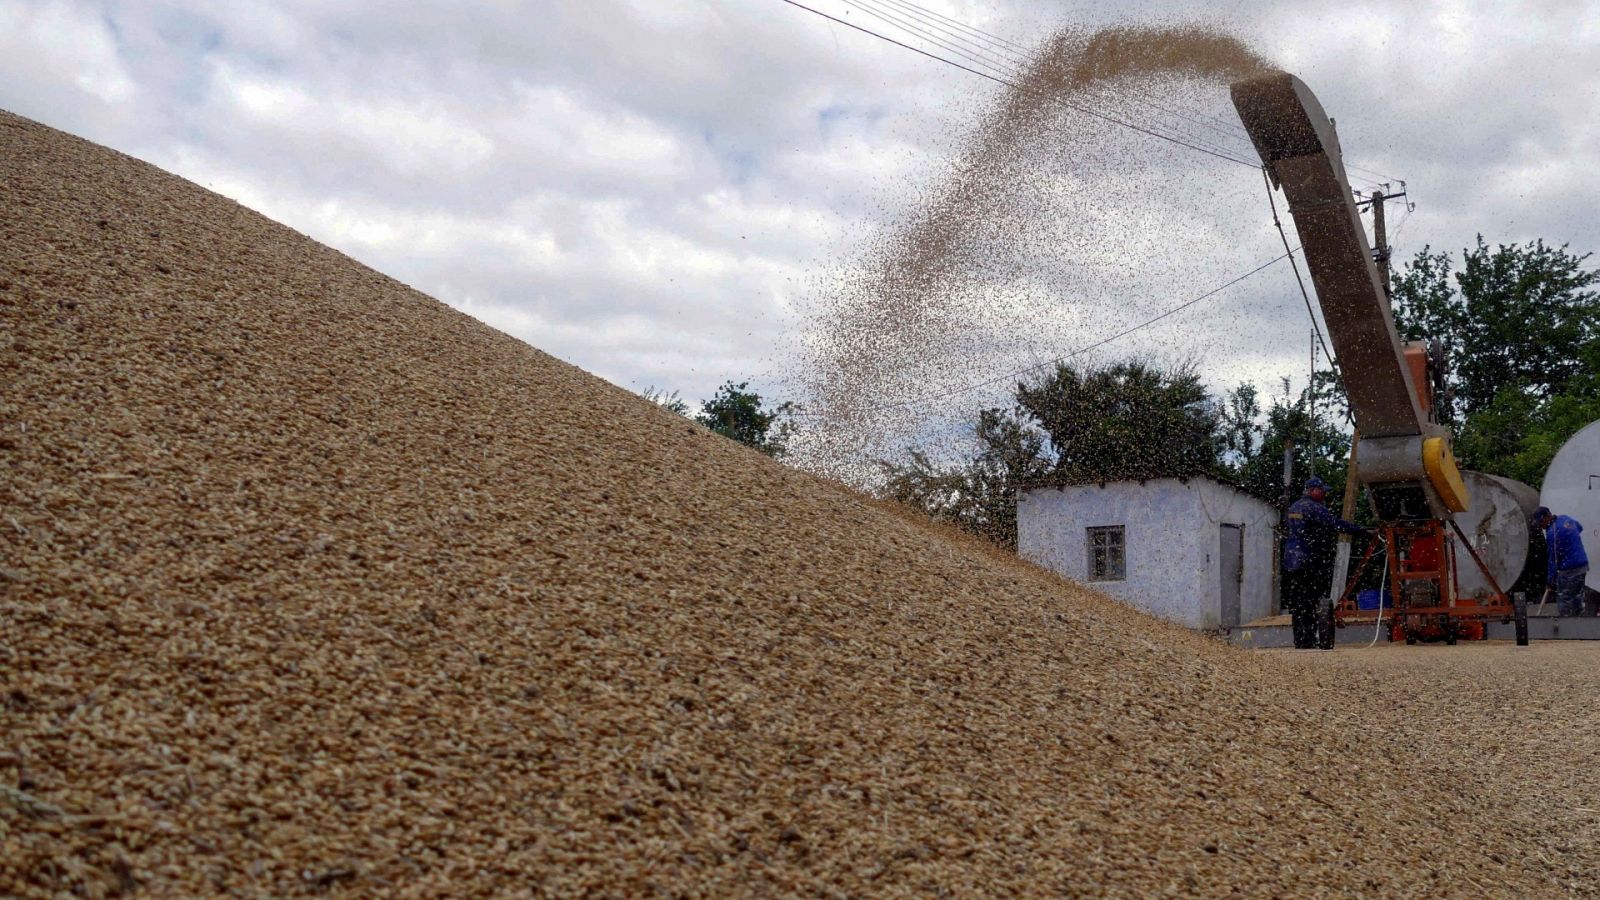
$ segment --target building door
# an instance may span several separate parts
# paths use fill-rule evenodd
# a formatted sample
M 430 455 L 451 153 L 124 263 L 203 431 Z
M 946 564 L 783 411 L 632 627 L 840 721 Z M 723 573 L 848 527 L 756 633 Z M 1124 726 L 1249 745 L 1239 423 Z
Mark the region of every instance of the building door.
M 1220 554 L 1221 572 L 1221 590 L 1220 623 L 1223 628 L 1237 628 L 1241 623 L 1241 602 L 1244 546 L 1243 541 L 1243 525 L 1231 524 L 1222 524 L 1220 528 L 1221 542 Z

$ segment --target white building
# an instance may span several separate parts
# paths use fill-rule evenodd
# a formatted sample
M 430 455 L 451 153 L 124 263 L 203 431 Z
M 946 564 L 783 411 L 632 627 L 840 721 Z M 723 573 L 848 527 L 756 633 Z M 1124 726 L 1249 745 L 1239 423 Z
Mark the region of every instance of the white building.
M 1018 550 L 1022 557 L 1170 621 L 1196 628 L 1231 628 L 1275 613 L 1273 568 L 1275 511 L 1270 505 L 1231 487 L 1202 477 L 1025 489 L 1018 499 Z

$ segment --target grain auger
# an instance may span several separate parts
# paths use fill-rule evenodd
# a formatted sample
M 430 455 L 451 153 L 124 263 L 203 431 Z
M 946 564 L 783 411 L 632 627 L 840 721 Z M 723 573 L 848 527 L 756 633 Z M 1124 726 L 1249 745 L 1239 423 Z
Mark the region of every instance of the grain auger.
M 1307 86 L 1294 76 L 1276 71 L 1232 84 L 1232 100 L 1272 182 L 1286 197 L 1339 366 L 1356 429 L 1359 479 L 1369 490 L 1383 540 L 1388 598 L 1394 613 L 1393 635 L 1411 641 L 1438 636 L 1453 644 L 1458 637 L 1483 638 L 1487 620 L 1519 618 L 1519 642 L 1525 641 L 1525 624 L 1454 517 L 1469 507 L 1468 489 L 1452 453 L 1449 430 L 1438 422 L 1433 397 L 1440 361 L 1423 342 L 1401 342 L 1388 297 L 1344 170 L 1335 126 Z M 1463 549 L 1493 589 L 1480 596 L 1462 596 L 1457 575 L 1457 552 Z M 1333 611 L 1340 624 L 1372 616 L 1358 608 L 1347 586 Z M 1374 559 L 1376 543 L 1366 551 L 1351 585 Z

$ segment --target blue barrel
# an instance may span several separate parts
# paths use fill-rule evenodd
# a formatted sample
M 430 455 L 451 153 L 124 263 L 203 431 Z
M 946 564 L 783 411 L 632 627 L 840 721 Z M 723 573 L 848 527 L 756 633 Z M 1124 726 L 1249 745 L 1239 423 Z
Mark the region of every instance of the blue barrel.
M 1382 596 L 1383 592 L 1379 589 L 1367 589 L 1359 592 L 1357 596 L 1358 608 L 1362 610 L 1378 610 L 1381 599 L 1386 608 L 1389 604 L 1387 599 Z

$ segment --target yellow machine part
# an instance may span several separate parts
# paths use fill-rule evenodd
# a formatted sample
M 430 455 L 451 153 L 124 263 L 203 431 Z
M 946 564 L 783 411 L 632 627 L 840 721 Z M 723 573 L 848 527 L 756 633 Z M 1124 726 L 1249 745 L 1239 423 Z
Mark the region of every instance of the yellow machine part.
M 1469 503 L 1469 494 L 1447 440 L 1442 437 L 1431 437 L 1423 441 L 1423 465 L 1430 482 L 1438 493 L 1448 509 L 1454 512 L 1465 512 Z

